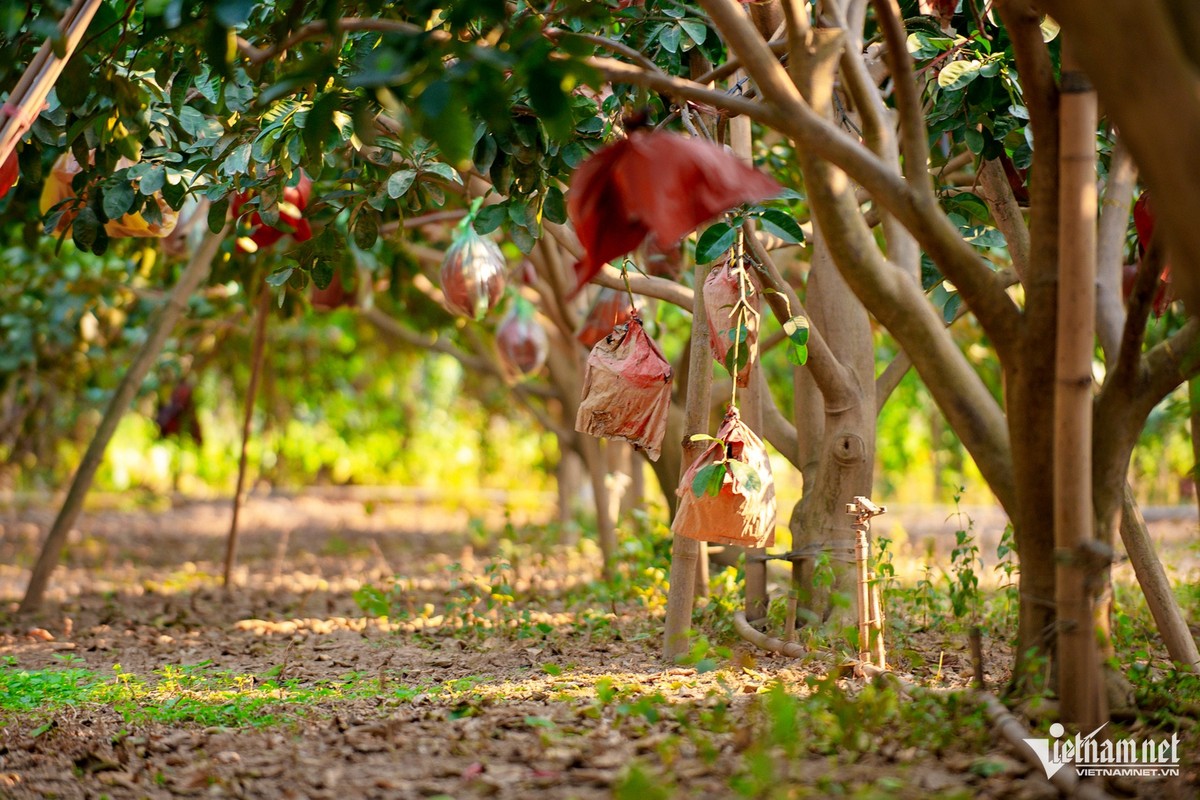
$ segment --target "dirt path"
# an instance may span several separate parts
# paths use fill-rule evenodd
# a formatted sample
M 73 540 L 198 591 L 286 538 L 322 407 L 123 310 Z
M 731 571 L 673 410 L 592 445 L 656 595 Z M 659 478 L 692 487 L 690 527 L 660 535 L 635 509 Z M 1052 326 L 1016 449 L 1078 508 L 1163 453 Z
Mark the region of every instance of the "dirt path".
M 513 528 L 506 543 L 482 552 L 486 538 L 461 515 L 434 508 L 258 498 L 246 510 L 239 589 L 228 598 L 216 583 L 228 511 L 223 504 L 197 503 L 161 513 L 91 513 L 82 519 L 45 611 L 33 620 L 18 620 L 12 614 L 38 539 L 53 518 L 50 511 L 0 512 L 0 669 L 8 699 L 0 698 L 0 797 L 497 798 L 950 797 L 1047 798 L 1056 796 L 1049 784 L 999 743 L 972 707 L 899 700 L 889 691 L 828 677 L 832 659 L 819 653 L 801 663 L 756 652 L 729 637 L 727 599 L 714 598 L 700 614 L 713 645 L 701 642 L 687 665 L 665 667 L 658 655 L 664 574 L 644 553 L 629 552 L 624 580 L 609 588 L 595 583 L 589 546 L 551 548 L 540 529 Z M 930 630 L 910 640 L 910 648 L 932 647 L 945 684 L 961 684 L 970 666 L 949 636 Z M 1199 784 L 1190 755 L 1180 781 L 1129 783 L 1129 792 L 1146 797 L 1193 797 Z

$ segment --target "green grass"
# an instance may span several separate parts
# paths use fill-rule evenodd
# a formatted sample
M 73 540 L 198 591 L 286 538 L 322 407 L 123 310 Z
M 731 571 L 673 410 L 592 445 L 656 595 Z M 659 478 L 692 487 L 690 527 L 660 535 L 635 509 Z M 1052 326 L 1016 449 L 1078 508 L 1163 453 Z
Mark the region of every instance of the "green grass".
M 438 693 L 438 689 L 400 684 L 381 684 L 379 678 L 352 671 L 338 679 L 304 683 L 296 679 L 278 680 L 278 667 L 260 676 L 212 668 L 208 662 L 188 665 L 166 665 L 155 670 L 148 679 L 132 674 L 115 664 L 111 677 L 74 666 L 37 670 L 19 669 L 11 656 L 0 667 L 0 717 L 9 712 L 42 716 L 69 706 L 94 705 L 112 706 L 129 723 L 159 722 L 165 724 L 192 723 L 235 728 L 271 726 L 300 718 L 336 703 L 366 698 L 382 698 L 401 704 L 422 693 Z M 464 679 L 444 688 L 447 693 L 459 690 L 470 683 Z

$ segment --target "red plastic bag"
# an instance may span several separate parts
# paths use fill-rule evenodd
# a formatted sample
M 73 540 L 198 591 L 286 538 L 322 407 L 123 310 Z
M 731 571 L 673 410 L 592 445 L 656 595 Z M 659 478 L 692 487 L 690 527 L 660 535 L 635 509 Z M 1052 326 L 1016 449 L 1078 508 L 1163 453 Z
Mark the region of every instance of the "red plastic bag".
M 738 272 L 727 261 L 711 271 L 705 282 L 703 292 L 708 321 L 710 343 L 714 357 L 728 370 L 731 366 L 735 367 L 737 386 L 748 387 L 751 369 L 757 357 L 757 345 L 759 326 L 759 293 L 752 279 L 747 291 L 747 301 L 755 313 L 746 312 L 744 323 L 744 333 L 739 332 L 739 315 L 736 308 L 741 296 Z M 732 363 L 735 338 L 740 338 L 737 347 L 737 360 L 740 367 Z
M 480 320 L 500 301 L 506 282 L 506 261 L 499 247 L 492 240 L 479 236 L 471 226 L 467 225 L 448 249 L 442 263 L 440 275 L 445 304 L 451 313 Z
M 496 337 L 497 348 L 504 363 L 512 372 L 522 375 L 528 375 L 536 372 L 544 365 L 549 353 L 549 340 L 546 332 L 534 318 L 532 306 L 521 302 L 507 316 L 497 330 Z
M 614 330 L 616 326 L 627 323 L 631 315 L 631 307 L 627 294 L 615 289 L 603 287 L 598 294 L 579 330 L 575 337 L 586 347 L 590 349 Z
M 774 544 L 776 513 L 775 491 L 769 459 L 762 441 L 740 419 L 737 409 L 731 406 L 715 439 L 687 469 L 677 490 L 681 502 L 671 528 L 674 534 L 701 541 L 747 547 L 768 547 Z
M 656 343 L 646 334 L 640 320 L 634 315 L 626 325 L 618 326 L 592 349 L 586 364 L 583 390 L 575 426 L 577 431 L 598 437 L 626 440 L 639 449 L 644 449 L 651 461 L 659 458 L 669 416 L 672 369 Z

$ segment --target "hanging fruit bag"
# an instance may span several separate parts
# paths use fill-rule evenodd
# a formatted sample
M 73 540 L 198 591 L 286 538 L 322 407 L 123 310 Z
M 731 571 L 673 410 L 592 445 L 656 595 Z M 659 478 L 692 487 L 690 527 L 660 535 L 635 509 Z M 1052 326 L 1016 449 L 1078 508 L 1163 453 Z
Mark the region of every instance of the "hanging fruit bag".
M 454 314 L 480 320 L 500 301 L 505 287 L 507 263 L 499 247 L 491 240 L 478 235 L 469 222 L 459 228 L 455 240 L 447 251 L 443 260 L 440 274 L 442 290 L 448 310 Z
M 537 321 L 533 305 L 518 295 L 512 308 L 496 331 L 496 344 L 503 363 L 511 373 L 523 376 L 537 372 L 546 362 L 549 352 L 549 339 L 547 333 Z
M 752 366 L 757 357 L 757 345 L 759 325 L 759 308 L 758 293 L 750 276 L 735 268 L 727 260 L 711 271 L 704 284 L 703 295 L 707 315 L 711 349 L 714 356 L 732 375 L 736 374 L 737 385 L 744 388 L 748 385 Z M 742 304 L 742 284 L 745 280 L 745 305 Z
M 626 323 L 630 319 L 631 305 L 627 294 L 618 290 L 607 287 L 602 287 L 575 337 L 589 350 L 613 331 L 616 326 Z
M 748 547 L 765 547 L 773 545 L 776 519 L 775 489 L 769 459 L 762 440 L 741 421 L 736 407 L 731 406 L 715 439 L 687 469 L 677 490 L 680 502 L 672 527 L 672 533 L 688 538 L 718 544 Z
M 645 451 L 650 459 L 656 461 L 659 457 L 669 415 L 672 369 L 656 343 L 646 334 L 639 318 L 633 315 L 627 324 L 618 326 L 592 349 L 586 364 L 583 390 L 575 426 L 577 431 L 598 437 L 625 440 Z

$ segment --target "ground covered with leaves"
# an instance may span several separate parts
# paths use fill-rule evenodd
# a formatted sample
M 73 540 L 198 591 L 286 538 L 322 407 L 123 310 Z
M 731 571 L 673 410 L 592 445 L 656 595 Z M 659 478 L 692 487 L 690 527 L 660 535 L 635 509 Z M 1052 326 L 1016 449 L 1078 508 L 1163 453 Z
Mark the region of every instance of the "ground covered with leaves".
M 803 634 L 812 656 L 796 660 L 763 652 L 739 640 L 730 623 L 741 593 L 733 569 L 714 575 L 712 593 L 697 610 L 698 637 L 686 659 L 668 664 L 660 658 L 668 547 L 666 529 L 641 517 L 627 521 L 617 578 L 601 582 L 592 541 L 552 525 L 470 520 L 444 509 L 354 500 L 254 499 L 246 511 L 237 588 L 226 595 L 218 578 L 229 509 L 224 504 L 194 503 L 156 511 L 90 512 L 79 523 L 44 612 L 18 619 L 15 603 L 53 510 L 18 507 L 0 513 L 0 797 L 563 798 L 1056 797 L 1054 788 L 996 735 L 965 688 L 972 672 L 965 632 L 972 623 L 984 627 L 986 675 L 993 686 L 1004 684 L 1011 657 L 1002 633 L 1012 614 L 1011 564 L 999 531 L 935 514 L 894 537 L 887 550 L 896 573 L 887 590 L 892 666 L 923 685 L 964 692 L 902 696 L 888 682 L 863 682 L 839 670 L 846 647 L 829 634 Z M 1116 795 L 1193 798 L 1197 791 L 1196 681 L 1170 671 L 1135 592 L 1121 589 L 1116 629 L 1141 706 L 1118 719 L 1119 736 L 1183 737 L 1184 774 L 1177 780 L 1134 779 L 1109 788 Z M 1165 531 L 1183 560 L 1194 521 Z M 1052 721 L 1053 704 L 1023 707 L 1039 732 Z

